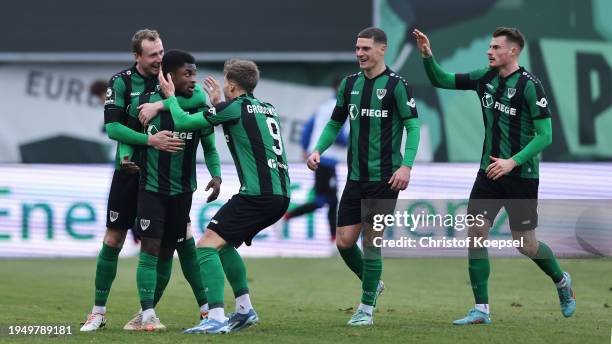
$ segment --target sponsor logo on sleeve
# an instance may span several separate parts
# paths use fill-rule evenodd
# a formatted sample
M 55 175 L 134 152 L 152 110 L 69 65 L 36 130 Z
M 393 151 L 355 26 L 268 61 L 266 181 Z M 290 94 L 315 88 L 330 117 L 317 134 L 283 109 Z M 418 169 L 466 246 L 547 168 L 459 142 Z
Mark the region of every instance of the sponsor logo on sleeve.
M 547 98 L 542 97 L 539 101 L 536 101 L 536 105 L 540 107 L 545 108 L 547 107 L 548 103 L 546 99 Z

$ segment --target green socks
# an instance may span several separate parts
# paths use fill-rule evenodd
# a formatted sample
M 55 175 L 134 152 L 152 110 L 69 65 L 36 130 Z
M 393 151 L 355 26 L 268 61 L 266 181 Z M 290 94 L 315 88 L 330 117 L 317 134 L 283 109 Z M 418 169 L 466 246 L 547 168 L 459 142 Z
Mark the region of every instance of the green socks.
M 340 249 L 339 247 L 339 252 L 346 265 L 348 266 L 350 270 L 354 272 L 360 280 L 362 280 L 363 274 L 363 268 L 364 264 L 362 252 L 356 243 L 352 247 L 345 249 Z
M 352 247 L 345 249 L 339 249 L 339 252 L 342 258 L 351 271 L 353 271 L 362 282 L 362 296 L 361 303 L 373 306 L 376 300 L 376 293 L 382 272 L 382 261 L 380 248 L 374 247 L 365 247 L 363 253 L 356 243 Z
M 103 243 L 102 249 L 100 250 L 97 261 L 95 280 L 95 297 L 94 304 L 97 306 L 105 306 L 111 287 L 116 275 L 117 269 L 117 264 L 118 256 L 121 250 L 121 247 L 117 248 L 111 247 Z
M 487 248 L 469 248 L 468 250 L 469 272 L 470 280 L 476 304 L 488 304 L 488 280 L 490 272 L 490 265 Z
M 200 267 L 198 263 L 198 258 L 196 252 L 195 240 L 192 238 L 176 244 L 176 248 L 179 258 L 184 277 L 187 280 L 191 287 L 199 306 L 201 306 L 207 303 L 207 299 L 202 276 L 200 272 Z
M 206 288 L 206 292 L 209 305 L 209 309 L 220 308 L 224 308 L 224 285 L 225 277 L 218 251 L 214 248 L 206 247 L 197 248 L 197 252 L 201 276 L 205 276 L 204 281 L 204 287 Z
M 220 259 L 226 276 L 232 288 L 235 297 L 237 297 L 249 293 L 247 278 L 246 268 L 242 258 L 233 246 L 227 245 L 220 250 L 219 253 Z
M 376 301 L 376 293 L 382 272 L 382 264 L 381 249 L 373 246 L 366 246 L 364 249 L 362 277 L 362 294 L 361 303 L 367 305 L 374 306 Z
M 156 306 L 163 294 L 169 282 L 171 276 L 173 259 L 171 256 L 168 260 L 158 259 L 157 266 L 156 271 L 157 269 L 157 279 L 155 289 L 153 305 Z
M 541 242 L 539 242 L 538 250 L 535 257 L 531 259 L 537 264 L 539 268 L 543 271 L 556 283 L 560 282 L 563 278 L 563 272 L 561 268 L 553 254 L 552 250 L 545 244 Z
M 157 275 L 157 265 L 158 257 L 149 254 L 142 251 L 140 253 L 136 276 L 138 292 L 142 310 L 153 308 L 154 304 L 154 296 L 156 287 Z

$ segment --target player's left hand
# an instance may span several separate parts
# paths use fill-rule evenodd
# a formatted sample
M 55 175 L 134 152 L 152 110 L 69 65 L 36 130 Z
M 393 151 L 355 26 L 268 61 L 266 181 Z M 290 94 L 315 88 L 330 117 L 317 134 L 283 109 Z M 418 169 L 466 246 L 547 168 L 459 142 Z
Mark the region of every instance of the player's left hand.
M 410 179 L 411 168 L 407 166 L 402 166 L 397 169 L 390 179 L 388 183 L 393 191 L 401 191 L 406 189 L 409 183 Z
M 207 191 L 212 188 L 213 190 L 212 192 L 207 199 L 207 203 L 209 203 L 217 199 L 220 193 L 221 182 L 222 182 L 221 178 L 217 176 L 214 176 L 209 182 L 206 187 L 205 191 Z
M 137 164 L 132 161 L 130 161 L 128 156 L 124 156 L 121 161 L 120 163 L 121 167 L 121 170 L 128 174 L 134 174 L 139 172 L 140 170 Z
M 151 120 L 156 116 L 159 111 L 163 110 L 164 107 L 162 102 L 159 101 L 154 103 L 145 103 L 138 106 L 139 113 L 138 118 L 142 125 L 146 127 Z
M 211 102 L 213 106 L 218 104 L 221 100 L 221 88 L 219 83 L 214 77 L 210 76 L 209 76 L 204 80 L 203 85 L 204 83 L 203 87 L 205 91 L 209 96 Z
M 160 71 L 158 76 L 160 88 L 162 92 L 166 97 L 170 97 L 175 95 L 175 86 L 174 86 L 171 74 L 169 72 L 165 77 L 161 70 L 160 69 Z
M 490 160 L 493 161 L 486 169 L 485 172 L 490 179 L 495 180 L 499 179 L 500 177 L 510 172 L 518 164 L 512 159 L 503 159 L 491 156 L 490 155 Z

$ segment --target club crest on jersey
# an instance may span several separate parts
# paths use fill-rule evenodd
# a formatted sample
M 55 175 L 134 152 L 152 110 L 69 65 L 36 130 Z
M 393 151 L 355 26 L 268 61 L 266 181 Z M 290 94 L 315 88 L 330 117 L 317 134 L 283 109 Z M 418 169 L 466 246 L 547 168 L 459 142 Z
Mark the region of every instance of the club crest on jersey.
M 150 224 L 150 220 L 146 219 L 140 219 L 140 226 L 143 231 L 144 231 L 148 228 Z
M 118 218 L 119 214 L 119 212 L 116 212 L 111 210 L 110 212 L 109 210 L 109 218 L 111 222 L 115 222 Z
M 542 98 L 538 101 L 536 101 L 536 105 L 540 107 L 545 108 L 547 107 L 548 103 L 546 99 L 546 98 L 542 97 L 544 98 Z
M 491 108 L 494 102 L 493 96 L 490 94 L 489 93 L 485 93 L 485 95 L 481 98 L 482 106 L 486 108 Z
M 413 97 L 412 99 L 411 97 L 410 101 L 406 102 L 408 103 L 406 104 L 412 108 L 415 108 L 416 107 L 416 103 Z
M 359 114 L 359 111 L 356 105 L 354 104 L 349 104 L 349 112 L 351 119 L 352 120 L 356 119 Z
M 379 100 L 383 100 L 382 99 L 386 94 L 387 90 L 385 89 L 377 89 L 376 92 L 377 97 Z
M 514 88 L 508 88 L 507 91 L 508 98 L 511 99 L 516 93 L 516 89 Z
M 154 125 L 148 125 L 147 129 L 147 133 L 150 137 L 151 136 L 155 134 L 160 131 L 156 128 L 156 126 Z

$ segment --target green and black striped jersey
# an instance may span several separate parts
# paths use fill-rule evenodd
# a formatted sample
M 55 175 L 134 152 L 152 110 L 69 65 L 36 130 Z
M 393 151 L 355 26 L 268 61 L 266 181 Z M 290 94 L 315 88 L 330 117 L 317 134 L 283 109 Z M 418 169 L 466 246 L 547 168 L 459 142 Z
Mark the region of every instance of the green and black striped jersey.
M 545 93 L 540 81 L 522 67 L 505 78 L 499 76 L 497 70 L 489 68 L 480 69 L 466 74 L 455 74 L 455 89 L 472 90 L 476 91 L 480 99 L 485 129 L 485 137 L 482 150 L 480 169 L 484 171 L 491 162 L 489 156 L 507 159 L 511 158 L 525 147 L 535 136 L 534 120 L 547 118 L 551 117 Z M 535 155 L 520 166 L 516 166 L 508 175 L 526 178 L 539 178 L 539 157 Z
M 145 129 L 138 121 L 138 106 L 145 103 L 150 103 L 162 100 L 161 94 L 156 91 L 133 96 L 128 110 L 130 121 L 134 121 L 136 130 L 143 131 L 149 135 L 153 135 L 160 131 L 167 130 L 172 131 L 175 137 L 182 139 L 185 145 L 181 151 L 172 153 L 160 151 L 152 147 L 146 146 L 135 147 L 135 159 L 138 163 L 140 168 L 140 189 L 167 195 L 175 195 L 193 191 L 197 188 L 196 177 L 196 156 L 198 144 L 201 140 L 203 146 L 207 165 L 211 172 L 209 157 L 211 153 L 217 155 L 214 138 L 214 131 L 210 128 L 201 130 L 180 132 L 176 130 L 170 111 L 161 111 L 149 123 Z M 189 101 L 190 107 L 182 108 L 187 112 L 192 113 L 206 111 L 210 108 L 207 96 L 204 92 L 195 92 L 191 98 L 183 98 Z M 219 170 L 217 156 L 216 161 L 217 166 L 213 170 Z
M 149 77 L 142 76 L 137 70 L 135 63 L 131 68 L 122 71 L 112 76 L 109 81 L 104 106 L 104 114 L 105 124 L 114 122 L 118 122 L 132 129 L 137 130 L 139 123 L 129 116 L 127 108 L 131 101 L 132 97 L 138 96 L 142 94 L 158 91 L 159 87 L 157 76 Z M 115 161 L 115 168 L 120 169 L 120 158 L 117 150 Z
M 418 117 L 416 104 L 406 80 L 388 68 L 378 76 L 371 79 L 367 78 L 362 71 L 344 78 L 338 90 L 336 106 L 330 119 L 342 123 L 349 117 L 350 128 L 349 141 L 347 156 L 348 172 L 348 180 L 365 182 L 370 181 L 387 181 L 393 174 L 402 164 L 401 146 L 405 120 Z
M 244 94 L 229 102 L 223 102 L 213 107 L 203 115 L 211 125 L 222 125 L 226 141 L 235 164 L 241 185 L 239 194 L 254 196 L 265 195 L 277 195 L 290 197 L 290 180 L 283 140 L 281 135 L 280 120 L 275 108 L 271 104 L 258 100 L 251 94 Z

